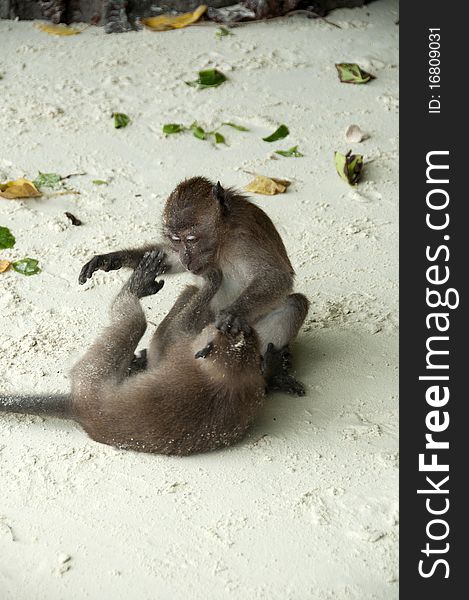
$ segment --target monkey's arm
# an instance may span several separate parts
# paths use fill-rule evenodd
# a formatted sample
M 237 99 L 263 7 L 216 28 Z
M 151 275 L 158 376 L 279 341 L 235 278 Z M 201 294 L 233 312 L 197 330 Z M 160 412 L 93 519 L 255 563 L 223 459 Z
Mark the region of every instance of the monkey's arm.
M 188 333 L 194 334 L 198 334 L 213 318 L 207 308 L 216 293 L 220 287 L 223 277 L 221 269 L 212 269 L 204 275 L 204 285 L 198 292 L 193 295 L 190 301 L 180 314 L 180 325 L 182 329 Z
M 162 252 L 151 251 L 146 253 L 114 301 L 111 312 L 111 325 L 107 327 L 84 356 L 77 364 L 72 371 L 73 393 L 91 397 L 95 391 L 101 389 L 103 382 L 108 381 L 119 383 L 126 377 L 137 345 L 146 330 L 146 319 L 140 302 L 141 298 L 155 294 L 163 287 L 163 281 L 154 281 L 162 273 L 164 266 L 164 256 Z
M 95 256 L 82 267 L 79 277 L 79 283 L 83 284 L 92 277 L 93 273 L 98 270 L 108 271 L 117 270 L 124 267 L 127 268 L 136 269 L 146 252 L 157 251 L 163 252 L 165 256 L 164 262 L 165 266 L 164 270 L 164 274 L 183 272 L 184 269 L 180 262 L 176 253 L 167 244 L 162 243 L 158 244 L 149 244 L 140 248 L 128 249 Z
M 259 316 L 289 294 L 292 288 L 292 282 L 293 278 L 292 274 L 278 269 L 269 268 L 268 270 L 261 272 L 253 278 L 235 301 L 231 305 L 220 311 L 216 318 L 215 324 L 218 329 L 224 332 L 230 331 L 235 334 L 241 330 L 248 334 L 252 331 L 247 322 Z

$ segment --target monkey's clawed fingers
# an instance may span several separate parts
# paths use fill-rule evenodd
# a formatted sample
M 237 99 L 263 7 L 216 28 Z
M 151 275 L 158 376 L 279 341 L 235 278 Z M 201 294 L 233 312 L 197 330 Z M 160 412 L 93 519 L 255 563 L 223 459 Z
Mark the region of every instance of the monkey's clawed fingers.
M 268 381 L 267 386 L 267 392 L 272 391 L 279 391 L 287 393 L 291 395 L 300 396 L 304 396 L 306 392 L 305 387 L 301 382 L 296 379 L 291 375 L 287 374 L 281 374 L 273 377 Z
M 206 346 L 196 353 L 195 356 L 196 359 L 201 358 L 206 358 L 212 351 L 214 346 L 213 342 L 209 342 Z
M 164 285 L 164 281 L 155 281 L 155 277 L 165 272 L 166 268 L 163 261 L 165 256 L 163 252 L 154 250 L 155 251 L 146 252 L 138 266 L 133 273 L 127 283 L 127 289 L 140 298 L 157 293 Z
M 288 372 L 291 367 L 291 356 L 288 345 L 277 350 L 273 344 L 269 342 L 262 361 L 262 371 L 267 383 L 267 391 L 282 391 L 292 395 L 301 396 L 305 395 L 305 386 Z
M 248 336 L 252 334 L 252 329 L 249 325 L 244 318 L 235 315 L 231 313 L 222 311 L 218 316 L 215 321 L 215 325 L 221 332 L 236 335 L 241 332 Z
M 282 372 L 286 373 L 291 367 L 291 354 L 288 345 L 285 346 L 279 349 L 276 349 L 273 343 L 269 343 L 263 358 L 263 372 Z
M 150 277 L 154 278 L 166 272 L 168 266 L 164 263 L 165 253 L 160 250 L 153 250 L 145 253 L 142 259 L 137 268 L 138 270 L 142 270 Z
M 83 284 L 92 277 L 93 273 L 98 270 L 108 271 L 113 270 L 119 270 L 123 265 L 118 252 L 100 255 L 96 255 L 87 263 L 82 267 L 79 277 L 79 283 Z

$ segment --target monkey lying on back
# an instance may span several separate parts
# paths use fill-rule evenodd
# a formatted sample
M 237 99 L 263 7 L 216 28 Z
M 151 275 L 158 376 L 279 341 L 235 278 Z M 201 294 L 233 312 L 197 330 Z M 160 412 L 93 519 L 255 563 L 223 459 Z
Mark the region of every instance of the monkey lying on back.
M 172 320 L 173 340 L 162 358 L 154 357 L 149 349 L 149 369 L 129 377 L 128 372 L 137 345 L 146 330 L 146 321 L 139 299 L 157 292 L 164 284 L 154 280 L 164 269 L 162 252 L 147 252 L 113 303 L 111 325 L 102 333 L 72 371 L 72 390 L 70 396 L 53 396 L 36 399 L 0 397 L 0 411 L 36 414 L 52 414 L 77 421 L 93 440 L 113 446 L 145 452 L 181 455 L 208 451 L 235 443 L 242 437 L 255 418 L 265 398 L 265 387 L 257 336 L 245 334 L 242 329 L 232 333 L 219 331 L 211 325 L 205 327 L 203 307 L 213 299 L 222 281 L 221 271 L 215 269 L 205 270 L 203 287 L 197 291 Z M 268 369 L 271 365 L 264 361 L 264 367 Z M 276 353 L 268 353 L 274 360 Z
M 279 234 L 268 216 L 244 196 L 230 189 L 226 190 L 202 177 L 194 177 L 179 184 L 167 199 L 163 216 L 163 233 L 165 239 L 162 243 L 95 256 L 81 270 L 79 281 L 82 285 L 97 270 L 109 271 L 123 267 L 136 268 L 145 252 L 152 249 L 163 250 L 166 256 L 167 273 L 176 273 L 186 270 L 201 278 L 210 269 L 220 269 L 223 275 L 221 286 L 203 310 L 203 326 L 213 321 L 220 331 L 236 334 L 243 331 L 247 336 L 253 326 L 259 337 L 261 352 L 264 356 L 270 343 L 284 358 L 268 380 L 269 389 L 277 389 L 299 395 L 304 395 L 304 387 L 289 374 L 288 344 L 295 338 L 307 314 L 309 303 L 303 294 L 291 294 L 294 276 L 294 272 Z M 173 322 L 179 311 L 183 310 L 195 290 L 191 286 L 183 292 L 166 318 L 161 324 L 152 341 L 152 355 L 162 357 L 180 332 L 176 326 L 173 334 Z

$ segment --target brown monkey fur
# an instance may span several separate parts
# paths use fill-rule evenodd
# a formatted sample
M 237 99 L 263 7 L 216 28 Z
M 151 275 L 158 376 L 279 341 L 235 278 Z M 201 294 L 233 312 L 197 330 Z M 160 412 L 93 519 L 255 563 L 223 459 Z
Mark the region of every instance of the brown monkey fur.
M 222 284 L 211 301 L 204 309 L 203 326 L 213 321 L 220 331 L 236 333 L 242 331 L 248 335 L 254 326 L 259 338 L 261 352 L 264 356 L 270 343 L 279 351 L 287 346 L 296 336 L 307 314 L 309 303 L 303 294 L 292 294 L 294 272 L 280 236 L 270 218 L 247 198 L 232 189 L 225 189 L 203 177 L 194 177 L 179 184 L 167 199 L 163 215 L 163 242 L 138 248 L 119 251 L 93 257 L 82 269 L 78 282 L 83 283 L 98 269 L 107 271 L 124 267 L 135 268 L 146 251 L 156 249 L 166 253 L 167 274 L 188 270 L 198 279 L 209 269 L 220 269 L 223 274 Z M 177 327 L 173 334 L 172 324 L 178 312 L 184 308 L 195 288 L 186 288 L 158 329 L 151 343 L 153 357 L 162 358 L 179 333 Z M 283 368 L 269 379 L 270 388 L 303 395 L 305 389 Z
M 167 200 L 164 213 L 163 243 L 96 256 L 83 267 L 78 280 L 83 284 L 97 269 L 108 270 L 130 267 L 137 270 L 117 298 L 113 310 L 113 325 L 100 337 L 73 372 L 72 397 L 52 395 L 37 397 L 0 397 L 0 411 L 54 415 L 76 418 L 93 439 L 118 446 L 148 451 L 181 454 L 211 449 L 219 445 L 233 443 L 244 432 L 264 398 L 259 366 L 252 367 L 258 357 L 253 345 L 263 354 L 263 373 L 269 387 L 302 395 L 305 388 L 288 373 L 289 359 L 284 349 L 295 337 L 307 313 L 309 303 L 302 294 L 291 294 L 294 273 L 280 237 L 269 217 L 246 198 L 233 190 L 225 190 L 200 176 L 180 183 Z M 187 286 L 153 336 L 148 353 L 148 370 L 129 379 L 125 377 L 146 324 L 136 293 L 129 293 L 130 282 L 138 281 L 145 269 L 136 269 L 148 251 L 158 254 L 160 272 L 173 273 L 188 270 L 198 279 L 198 286 Z M 194 408 L 208 389 L 212 402 L 204 419 Z M 186 416 L 192 415 L 179 430 L 171 419 L 178 406 L 187 408 Z M 213 344 L 205 345 L 207 356 L 202 367 L 193 356 L 194 347 L 200 348 L 211 335 Z M 147 398 L 161 399 L 162 417 L 160 429 L 155 428 L 156 403 Z M 215 427 L 221 413 L 232 420 L 228 430 Z M 195 390 L 195 405 L 178 397 L 180 393 L 190 397 L 189 390 Z M 167 423 L 170 431 L 184 431 L 176 440 L 175 434 L 163 435 Z M 154 281 L 147 290 L 145 294 L 157 292 Z M 216 402 L 223 397 L 232 399 L 232 403 Z M 167 377 L 174 367 L 177 378 Z M 214 285 L 214 273 L 219 273 L 218 284 Z M 120 398 L 121 404 L 112 403 L 112 398 Z M 166 253 L 163 266 L 160 252 Z M 164 396 L 159 395 L 160 388 L 166 392 Z
M 184 455 L 208 451 L 237 442 L 251 425 L 265 398 L 265 385 L 261 370 L 260 353 L 256 334 L 248 335 L 242 330 L 235 333 L 218 331 L 213 325 L 204 326 L 202 309 L 213 297 L 222 282 L 221 271 L 205 270 L 203 287 L 195 291 L 172 321 L 174 341 L 159 361 L 152 360 L 153 367 L 129 377 L 128 373 L 137 345 L 146 330 L 146 321 L 139 299 L 157 292 L 163 284 L 154 280 L 164 270 L 162 252 L 153 251 L 146 254 L 113 303 L 110 324 L 72 370 L 72 389 L 70 397 L 45 397 L 39 402 L 29 399 L 0 397 L 0 410 L 4 411 L 36 414 L 53 413 L 77 421 L 94 441 L 126 449 L 174 455 Z

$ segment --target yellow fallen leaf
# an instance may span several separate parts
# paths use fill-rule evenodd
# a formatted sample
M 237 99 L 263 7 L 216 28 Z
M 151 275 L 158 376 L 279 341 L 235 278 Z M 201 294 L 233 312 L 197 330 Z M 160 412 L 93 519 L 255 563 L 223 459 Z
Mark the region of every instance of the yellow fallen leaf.
M 80 30 L 64 25 L 58 25 L 46 23 L 40 23 L 36 24 L 36 28 L 46 33 L 54 35 L 67 36 L 79 34 Z
M 9 181 L 0 185 L 0 196 L 4 198 L 11 199 L 23 198 L 38 197 L 42 195 L 32 182 L 22 178 L 14 181 Z
M 284 193 L 291 182 L 287 180 L 275 178 L 270 178 L 260 175 L 258 175 L 245 187 L 246 191 L 260 194 L 269 195 L 274 195 L 280 193 Z
M 175 16 L 169 15 L 162 15 L 154 17 L 143 18 L 141 21 L 147 28 L 153 31 L 166 31 L 172 29 L 176 29 L 183 28 L 194 23 L 199 20 L 201 16 L 207 11 L 207 5 L 201 5 L 192 12 L 190 12 Z
M 0 260 L 0 273 L 2 273 L 8 270 L 11 264 L 11 262 L 7 260 Z

